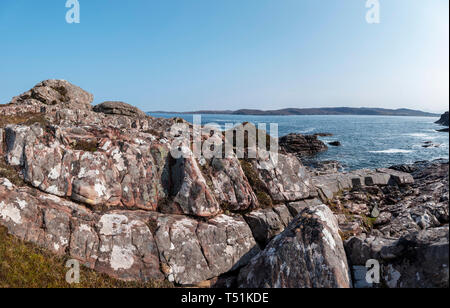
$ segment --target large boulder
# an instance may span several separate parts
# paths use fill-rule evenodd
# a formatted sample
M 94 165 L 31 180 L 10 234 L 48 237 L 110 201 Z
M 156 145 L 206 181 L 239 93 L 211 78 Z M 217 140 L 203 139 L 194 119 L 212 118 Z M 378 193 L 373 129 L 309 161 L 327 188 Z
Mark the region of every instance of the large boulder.
M 74 85 L 64 80 L 47 80 L 38 84 L 30 90 L 12 99 L 11 104 L 18 105 L 30 105 L 53 106 L 57 106 L 60 108 L 79 109 L 84 110 L 90 110 L 93 99 L 93 95 Z
M 303 288 L 307 287 L 326 288 L 336 287 L 347 288 L 352 285 L 343 244 L 338 232 L 338 227 L 336 219 L 328 207 L 324 205 L 318 205 L 303 209 L 293 220 L 285 231 L 274 238 L 263 251 L 253 258 L 249 264 L 240 271 L 238 281 L 239 287 L 250 288 Z
M 278 161 L 275 162 L 273 159 L 259 157 L 256 159 L 250 160 L 251 165 L 258 178 L 258 180 L 268 193 L 272 199 L 276 203 L 297 201 L 312 197 L 317 196 L 317 191 L 312 184 L 311 178 L 305 167 L 303 165 L 295 156 L 291 155 L 278 154 Z
M 94 106 L 93 110 L 96 112 L 101 113 L 119 115 L 123 115 L 133 117 L 145 117 L 146 115 L 144 112 L 133 106 L 123 102 L 113 101 L 107 101 L 109 102 L 104 102 L 95 106 Z
M 159 218 L 156 222 L 156 232 L 155 237 L 159 249 L 163 272 L 169 281 L 185 285 L 192 285 L 217 276 L 245 265 L 255 254 L 259 252 L 259 248 L 252 237 L 250 229 L 242 218 L 220 215 L 206 222 L 201 222 L 184 216 L 166 215 Z

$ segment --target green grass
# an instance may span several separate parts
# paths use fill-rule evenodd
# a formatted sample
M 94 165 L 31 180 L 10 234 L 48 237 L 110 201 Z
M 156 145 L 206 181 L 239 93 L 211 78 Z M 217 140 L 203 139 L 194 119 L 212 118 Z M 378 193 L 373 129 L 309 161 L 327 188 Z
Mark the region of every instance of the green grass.
M 80 284 L 68 284 L 65 279 L 66 273 L 69 270 L 65 266 L 67 259 L 56 256 L 39 248 L 34 245 L 21 241 L 7 234 L 6 228 L 0 227 L 0 288 L 163 288 L 174 287 L 169 282 L 154 281 L 146 283 L 136 282 L 127 282 L 116 280 L 105 275 L 82 267 L 80 271 Z

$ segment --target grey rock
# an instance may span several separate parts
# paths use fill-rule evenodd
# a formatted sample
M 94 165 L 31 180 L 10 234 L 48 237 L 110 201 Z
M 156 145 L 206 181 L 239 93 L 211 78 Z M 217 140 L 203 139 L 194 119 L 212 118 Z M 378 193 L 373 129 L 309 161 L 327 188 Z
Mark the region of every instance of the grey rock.
M 288 209 L 285 205 L 280 205 L 275 208 L 261 209 L 254 211 L 243 216 L 250 227 L 254 237 L 259 244 L 264 247 L 272 238 L 282 232 L 286 227 L 292 219 Z
M 104 102 L 93 107 L 93 110 L 96 112 L 115 115 L 121 115 L 133 117 L 145 117 L 146 115 L 144 112 L 133 106 L 123 102 L 113 101 L 107 101 L 109 102 Z
M 93 95 L 74 85 L 64 80 L 47 80 L 38 84 L 30 90 L 14 98 L 10 103 L 14 105 L 32 105 L 53 106 L 57 106 L 60 108 L 65 108 L 83 110 L 90 110 L 93 99 Z
M 292 217 L 296 216 L 306 208 L 322 204 L 322 200 L 315 198 L 313 199 L 307 199 L 300 201 L 287 203 L 287 206 L 290 212 Z
M 253 258 L 249 264 L 240 271 L 238 281 L 239 287 L 254 288 L 278 288 L 289 287 L 293 288 L 310 287 L 317 287 L 321 288 L 334 287 L 349 288 L 352 284 L 349 275 L 349 271 L 342 242 L 338 234 L 337 220 L 327 206 L 319 205 L 303 210 L 291 223 L 285 231 L 274 238 L 260 254 Z
M 246 223 L 242 219 L 221 215 L 205 223 L 201 223 L 183 216 L 165 215 L 157 219 L 156 241 L 159 249 L 163 270 L 168 280 L 185 285 L 192 285 L 212 278 L 245 265 L 259 250 Z
M 295 156 L 279 154 L 277 164 L 267 158 L 265 159 L 259 158 L 255 160 L 252 160 L 253 166 L 259 177 L 262 182 L 267 188 L 272 199 L 276 202 L 289 202 L 301 200 L 311 197 L 317 196 L 317 190 L 312 186 L 311 178 L 305 167 L 302 164 Z
M 383 285 L 393 288 L 399 288 L 448 287 L 449 275 L 448 267 L 449 257 L 448 230 L 448 224 L 447 226 L 410 233 L 399 239 L 373 238 L 354 237 L 347 241 L 345 245 L 349 262 L 355 266 L 361 266 L 371 259 L 377 260 L 381 266 L 381 279 L 380 284 L 373 286 L 379 286 Z M 354 276 L 359 274 L 354 272 Z

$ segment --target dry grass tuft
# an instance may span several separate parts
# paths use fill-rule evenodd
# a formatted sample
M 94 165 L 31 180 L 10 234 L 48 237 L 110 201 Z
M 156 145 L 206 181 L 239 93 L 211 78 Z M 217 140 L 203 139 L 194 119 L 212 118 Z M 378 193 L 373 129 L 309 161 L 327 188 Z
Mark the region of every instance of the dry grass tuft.
M 8 234 L 5 228 L 0 227 L 0 288 L 169 288 L 174 286 L 165 281 L 151 281 L 146 283 L 138 282 L 127 282 L 116 280 L 105 275 L 82 267 L 80 274 L 81 279 L 80 284 L 68 284 L 65 279 L 66 273 L 68 270 L 65 265 L 67 259 L 56 256 L 39 248 L 34 245 L 21 241 Z

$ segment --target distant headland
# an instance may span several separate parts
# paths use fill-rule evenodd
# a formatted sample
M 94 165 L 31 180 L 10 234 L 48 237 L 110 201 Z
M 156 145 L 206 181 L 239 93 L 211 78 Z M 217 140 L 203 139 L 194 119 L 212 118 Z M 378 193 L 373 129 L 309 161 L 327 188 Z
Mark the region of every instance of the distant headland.
M 395 109 L 373 108 L 369 108 L 361 107 L 363 108 L 341 107 L 329 107 L 327 108 L 288 108 L 275 110 L 242 109 L 233 111 L 231 110 L 203 110 L 188 112 L 149 111 L 149 113 L 159 113 L 182 114 L 215 114 L 238 115 L 259 115 L 263 116 L 280 115 L 286 116 L 293 115 L 363 115 L 386 116 L 407 116 L 430 117 L 439 117 L 439 114 L 432 113 L 409 109 Z

